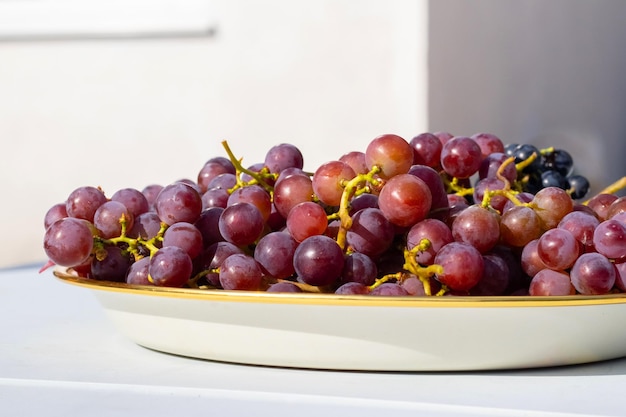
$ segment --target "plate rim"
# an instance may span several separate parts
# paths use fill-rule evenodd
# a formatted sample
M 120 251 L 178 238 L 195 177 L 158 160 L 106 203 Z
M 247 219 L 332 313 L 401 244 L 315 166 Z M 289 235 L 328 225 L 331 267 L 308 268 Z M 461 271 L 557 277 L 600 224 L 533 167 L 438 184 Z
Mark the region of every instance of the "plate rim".
M 62 282 L 93 290 L 131 295 L 135 295 L 221 302 L 231 302 L 333 306 L 388 307 L 425 308 L 485 308 L 504 307 L 509 308 L 532 307 L 569 307 L 626 304 L 626 293 L 615 293 L 600 295 L 540 296 L 420 296 L 392 296 L 346 295 L 319 293 L 274 293 L 259 291 L 184 288 L 137 285 L 120 282 L 97 280 L 74 275 L 62 269 L 55 269 L 52 274 Z

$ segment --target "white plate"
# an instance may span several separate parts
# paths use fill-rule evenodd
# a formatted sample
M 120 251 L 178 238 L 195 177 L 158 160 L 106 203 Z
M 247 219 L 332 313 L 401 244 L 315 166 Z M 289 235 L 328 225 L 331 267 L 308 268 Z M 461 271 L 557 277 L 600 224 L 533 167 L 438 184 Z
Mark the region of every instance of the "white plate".
M 246 364 L 319 369 L 377 371 L 444 371 L 489 370 L 557 366 L 601 361 L 626 356 L 626 294 L 598 296 L 542 297 L 402 297 L 340 296 L 329 294 L 274 293 L 133 286 L 78 278 L 55 270 L 55 275 L 64 282 L 79 285 L 92 291 L 121 333 L 139 345 L 162 352 L 203 359 Z

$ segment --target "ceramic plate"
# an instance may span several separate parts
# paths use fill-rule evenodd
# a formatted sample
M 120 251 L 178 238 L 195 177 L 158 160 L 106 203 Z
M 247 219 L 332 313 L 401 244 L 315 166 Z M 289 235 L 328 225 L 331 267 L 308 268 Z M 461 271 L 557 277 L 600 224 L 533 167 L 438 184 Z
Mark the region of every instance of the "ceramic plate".
M 601 361 L 626 356 L 626 293 L 598 296 L 540 297 L 401 297 L 341 296 L 330 294 L 275 293 L 134 286 L 79 278 L 55 270 L 55 275 L 64 282 L 81 286 L 93 292 L 120 332 L 141 346 L 163 352 L 196 358 L 245 364 L 319 369 L 377 371 L 444 371 L 489 370 L 557 366 Z

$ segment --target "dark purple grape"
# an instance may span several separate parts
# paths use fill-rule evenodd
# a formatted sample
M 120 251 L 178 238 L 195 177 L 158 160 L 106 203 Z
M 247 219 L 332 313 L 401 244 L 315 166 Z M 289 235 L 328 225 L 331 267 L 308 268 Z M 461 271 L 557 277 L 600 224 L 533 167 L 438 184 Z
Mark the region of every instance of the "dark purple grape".
M 257 207 L 249 203 L 241 202 L 230 206 L 225 209 L 220 216 L 218 224 L 220 233 L 226 241 L 230 242 L 238 246 L 243 246 L 251 244 L 259 239 L 264 229 L 264 223 L 262 215 Z
M 212 207 L 202 211 L 201 215 L 194 224 L 201 233 L 204 247 L 208 247 L 216 242 L 223 241 L 224 239 L 219 230 L 219 219 L 224 209 L 220 207 Z
M 149 268 L 150 258 L 146 256 L 133 263 L 129 268 L 125 279 L 126 283 L 133 285 L 154 285 L 149 280 Z
M 307 284 L 315 286 L 327 286 L 335 283 L 341 275 L 344 265 L 344 256 L 341 249 L 335 240 L 323 235 L 317 235 L 305 239 L 297 248 L 294 254 L 294 268 L 298 278 Z
M 393 226 L 385 216 L 380 209 L 372 208 L 366 208 L 356 213 L 352 219 L 352 225 L 348 230 L 346 236 L 346 241 L 355 251 L 360 252 L 372 257 L 379 255 L 386 251 L 390 246 L 393 240 L 395 234 Z
M 233 254 L 225 259 L 220 267 L 219 274 L 219 280 L 222 288 L 226 290 L 259 290 L 262 282 L 263 274 L 259 265 L 252 257 L 245 254 Z
M 370 257 L 362 253 L 354 252 L 345 257 L 345 261 L 340 280 L 341 283 L 354 282 L 358 282 L 368 286 L 374 284 L 378 273 L 377 265 Z
M 155 252 L 150 259 L 149 266 L 149 274 L 154 285 L 168 287 L 183 287 L 191 277 L 193 267 L 191 257 L 182 249 L 175 246 L 168 246 L 160 249 Z
M 214 271 L 220 268 L 225 259 L 233 254 L 244 254 L 243 250 L 229 242 L 221 241 L 211 245 L 206 249 L 197 257 L 193 260 L 194 266 L 194 274 L 204 273 L 207 271 L 213 271 L 205 274 L 205 278 L 209 285 L 220 288 L 219 275 Z
M 567 182 L 567 187 L 573 200 L 578 200 L 584 198 L 588 193 L 590 188 L 590 184 L 589 180 L 585 177 L 581 175 L 573 175 L 566 178 Z
M 146 240 L 152 239 L 158 234 L 161 229 L 161 221 L 156 212 L 149 211 L 138 216 L 134 221 L 131 229 L 127 233 L 128 236 L 132 238 L 140 238 Z
M 299 286 L 292 282 L 288 281 L 282 281 L 272 284 L 267 288 L 266 292 L 275 293 L 299 293 L 304 292 Z
M 157 197 L 155 203 L 155 209 L 161 220 L 168 225 L 182 221 L 193 223 L 198 219 L 202 210 L 202 202 L 200 194 L 192 187 L 182 182 L 175 182 L 164 187 Z
M 93 258 L 91 266 L 92 277 L 97 280 L 120 282 L 125 282 L 128 270 L 133 262 L 130 254 L 119 247 L 112 245 L 108 245 L 104 247 L 104 253 L 101 251 L 98 252 L 98 256 Z
M 295 271 L 293 264 L 294 254 L 298 244 L 290 234 L 285 232 L 276 231 L 269 233 L 261 238 L 255 248 L 254 253 L 254 257 L 267 275 L 279 279 L 284 279 L 293 275 Z
M 373 296 L 408 296 L 409 294 L 403 286 L 398 283 L 392 282 L 386 282 L 371 290 L 369 294 Z

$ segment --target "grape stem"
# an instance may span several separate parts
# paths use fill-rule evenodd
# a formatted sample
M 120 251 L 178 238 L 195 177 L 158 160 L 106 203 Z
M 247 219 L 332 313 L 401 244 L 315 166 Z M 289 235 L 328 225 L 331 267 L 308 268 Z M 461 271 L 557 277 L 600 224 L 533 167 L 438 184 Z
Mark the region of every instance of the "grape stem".
M 373 166 L 369 173 L 357 175 L 352 179 L 342 184 L 344 189 L 343 190 L 338 211 L 328 219 L 333 219 L 337 218 L 341 221 L 336 240 L 342 250 L 346 250 L 346 238 L 347 232 L 352 225 L 352 219 L 349 212 L 351 198 L 360 190 L 364 188 L 364 184 L 372 184 L 376 186 L 382 184 L 382 180 L 375 176 L 382 171 L 381 166 Z
M 626 176 L 625 176 L 616 181 L 600 191 L 600 192 L 595 195 L 606 194 L 613 194 L 624 189 L 626 189 Z M 584 200 L 583 204 L 586 205 L 589 203 L 590 199 L 585 201 Z
M 257 172 L 252 171 L 243 167 L 242 163 L 241 165 L 242 159 L 237 159 L 232 151 L 226 140 L 220 142 L 228 155 L 231 162 L 234 166 L 236 171 L 237 184 L 236 188 L 246 185 L 241 181 L 241 174 L 244 173 L 251 176 L 255 181 L 271 195 L 273 194 L 273 187 L 266 182 L 262 175 Z M 229 192 L 233 192 L 230 189 Z

